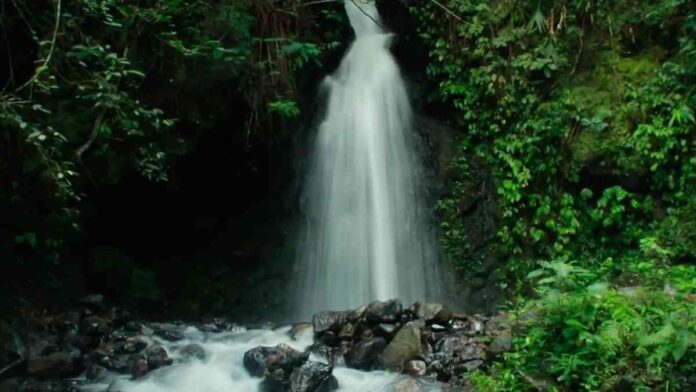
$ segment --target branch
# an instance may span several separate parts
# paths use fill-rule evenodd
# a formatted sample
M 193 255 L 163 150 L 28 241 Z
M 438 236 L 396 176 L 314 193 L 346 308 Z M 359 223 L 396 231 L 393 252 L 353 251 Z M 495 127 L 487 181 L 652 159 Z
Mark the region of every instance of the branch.
M 432 2 L 449 14 L 458 20 L 463 22 L 463 19 L 451 10 L 438 1 L 436 0 L 429 0 Z
M 55 23 L 51 44 L 48 54 L 45 60 L 41 66 L 37 67 L 37 70 L 47 67 L 51 60 L 54 50 L 60 25 L 61 19 L 62 0 L 57 0 Z M 33 83 L 39 76 L 40 72 L 35 72 L 31 79 L 30 79 L 25 83 L 14 91 L 18 92 L 22 90 Z
M 380 29 L 385 30 L 383 26 L 381 25 L 379 21 L 375 19 L 364 10 L 361 6 L 357 4 L 355 0 L 350 0 L 361 12 L 362 13 L 374 22 Z
M 94 123 L 91 134 L 88 140 L 76 150 L 74 158 L 77 163 L 82 163 L 82 156 L 91 146 L 97 138 L 102 124 L 107 111 L 107 109 L 103 109 L 98 116 Z

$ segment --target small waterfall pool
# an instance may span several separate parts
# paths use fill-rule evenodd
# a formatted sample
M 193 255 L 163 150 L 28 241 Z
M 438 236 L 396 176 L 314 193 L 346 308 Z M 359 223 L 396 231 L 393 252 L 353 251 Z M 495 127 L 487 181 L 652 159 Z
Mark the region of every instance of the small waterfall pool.
M 275 329 L 247 329 L 239 328 L 230 332 L 216 333 L 203 332 L 193 327 L 188 327 L 184 332 L 185 339 L 174 343 L 161 339 L 157 339 L 174 361 L 173 365 L 156 370 L 141 379 L 134 380 L 127 376 L 110 374 L 98 382 L 84 386 L 82 390 L 89 392 L 258 392 L 262 379 L 251 377 L 243 366 L 243 356 L 246 351 L 259 346 L 274 346 L 283 343 L 301 351 L 307 349 L 312 343 L 312 332 L 311 328 L 291 338 L 289 333 L 291 326 Z M 339 382 L 339 392 L 391 392 L 398 389 L 394 386 L 407 376 L 381 371 L 368 372 L 338 367 L 332 372 Z M 206 351 L 203 359 L 183 356 L 180 349 L 190 344 L 198 344 Z M 322 358 L 312 355 L 310 361 L 326 362 Z M 441 389 L 431 385 L 427 391 L 436 391 Z

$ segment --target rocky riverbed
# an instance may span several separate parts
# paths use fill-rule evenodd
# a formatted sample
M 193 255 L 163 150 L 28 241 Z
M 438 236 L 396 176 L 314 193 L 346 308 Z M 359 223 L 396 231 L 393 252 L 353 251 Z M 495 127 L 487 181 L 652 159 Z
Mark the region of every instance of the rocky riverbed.
M 505 314 L 489 317 L 452 312 L 443 305 L 432 303 L 417 303 L 405 308 L 398 300 L 375 302 L 350 311 L 326 311 L 315 314 L 311 322 L 281 327 L 265 326 L 247 329 L 221 318 L 190 324 L 140 321 L 122 309 L 106 306 L 98 296 L 83 298 L 81 308 L 65 312 L 29 311 L 24 314 L 22 330 L 3 326 L 2 377 L 0 391 L 114 392 L 205 391 L 275 392 L 382 391 L 407 392 L 445 390 L 455 387 L 467 389 L 466 373 L 487 366 L 496 356 L 511 348 L 512 340 Z

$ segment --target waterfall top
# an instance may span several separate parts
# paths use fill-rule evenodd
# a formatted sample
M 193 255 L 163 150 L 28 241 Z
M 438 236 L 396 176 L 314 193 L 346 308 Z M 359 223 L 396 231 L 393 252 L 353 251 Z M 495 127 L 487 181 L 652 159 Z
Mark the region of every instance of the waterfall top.
M 380 17 L 374 1 L 370 0 L 345 0 L 346 11 L 356 36 L 359 36 L 369 34 L 382 34 L 383 30 L 380 26 Z

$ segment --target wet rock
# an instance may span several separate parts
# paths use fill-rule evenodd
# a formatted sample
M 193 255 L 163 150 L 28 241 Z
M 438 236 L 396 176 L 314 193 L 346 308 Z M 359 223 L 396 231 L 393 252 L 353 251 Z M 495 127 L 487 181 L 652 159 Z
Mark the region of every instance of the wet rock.
M 93 364 L 88 365 L 87 370 L 85 375 L 87 380 L 94 381 L 102 380 L 108 370 L 102 366 L 93 363 Z
M 309 347 L 309 352 L 327 360 L 331 366 L 344 366 L 345 362 L 344 358 L 349 349 L 349 342 L 342 342 L 342 344 L 336 347 L 332 347 L 324 345 L 320 343 L 315 344 Z
M 189 344 L 184 346 L 179 349 L 179 353 L 185 358 L 196 358 L 201 360 L 205 359 L 206 354 L 204 348 L 198 344 Z
M 152 326 L 154 330 L 155 335 L 167 341 L 171 342 L 175 342 L 185 339 L 183 334 L 178 327 L 172 324 L 154 324 Z
M 290 377 L 290 392 L 329 392 L 338 389 L 338 382 L 332 374 L 332 366 L 314 362 L 307 362 L 293 371 Z
M 128 339 L 117 347 L 116 352 L 119 354 L 134 354 L 140 352 L 148 346 L 148 343 L 143 340 L 135 338 L 136 339 Z
M 353 338 L 356 329 L 354 325 L 349 322 L 345 324 L 344 324 L 339 333 L 338 334 L 338 338 L 344 340 L 349 340 Z
M 120 356 L 116 356 L 101 354 L 96 354 L 96 363 L 101 366 L 111 371 L 122 373 L 126 373 L 128 370 L 128 364 L 125 357 Z
M 443 305 L 438 303 L 416 303 L 415 309 L 415 313 L 418 318 L 423 320 L 427 323 L 439 323 L 446 324 L 451 320 L 453 316 L 452 312 Z
M 459 368 L 461 369 L 462 368 L 469 372 L 473 371 L 481 367 L 484 363 L 484 361 L 482 360 L 477 359 L 477 360 L 468 361 L 463 363 Z
M 499 354 L 510 351 L 512 348 L 512 336 L 508 333 L 502 333 L 494 338 L 494 339 L 489 346 L 488 349 L 492 354 Z
M 80 390 L 77 386 L 75 381 L 68 380 L 60 381 L 48 381 L 28 380 L 24 380 L 16 386 L 15 392 L 79 392 Z
M 165 366 L 172 365 L 173 361 L 168 355 L 165 349 L 161 346 L 153 346 L 147 350 L 145 355 L 147 362 L 148 367 L 152 370 Z
M 139 322 L 132 320 L 127 322 L 126 321 L 124 328 L 126 331 L 137 332 L 141 332 L 142 328 L 142 324 Z
M 406 363 L 405 368 L 405 372 L 411 376 L 418 377 L 425 376 L 427 372 L 427 365 L 425 361 L 419 360 L 411 360 Z
M 375 323 L 392 323 L 398 321 L 403 309 L 401 302 L 397 299 L 393 299 L 385 302 L 379 301 L 375 301 L 369 304 L 365 312 L 365 318 L 368 322 Z
M 137 357 L 132 358 L 130 365 L 129 363 L 130 373 L 134 380 L 135 379 L 142 377 L 147 374 L 150 369 L 148 365 L 147 358 L 139 356 L 135 356 Z
M 95 316 L 89 316 L 84 318 L 81 324 L 81 330 L 83 334 L 92 337 L 101 337 L 108 334 L 110 331 L 110 323 L 106 320 L 102 318 Z
M 258 347 L 250 350 L 245 353 L 243 359 L 243 363 L 245 368 L 252 376 L 261 377 L 269 373 L 273 374 L 275 379 L 286 380 L 289 376 L 294 368 L 298 367 L 305 363 L 309 357 L 309 353 L 301 353 L 284 344 L 281 344 L 275 347 Z
M 336 332 L 340 331 L 343 325 L 347 320 L 350 312 L 329 311 L 325 311 L 315 314 L 313 317 L 312 323 L 313 327 L 315 333 L 318 334 L 329 331 Z
M 386 338 L 391 338 L 395 332 L 397 328 L 397 326 L 393 324 L 383 323 L 382 323 L 375 327 L 375 333 L 380 336 L 382 336 Z
M 424 326 L 423 322 L 419 321 L 414 321 L 407 324 L 399 330 L 393 339 L 385 349 L 381 355 L 381 363 L 387 368 L 394 371 L 401 371 L 405 362 L 417 356 L 422 354 L 421 335 L 421 330 Z
M 345 357 L 347 366 L 358 369 L 369 370 L 375 367 L 378 357 L 387 346 L 387 342 L 384 338 L 378 337 L 376 338 L 370 338 L 362 340 L 354 344 L 352 348 L 350 348 Z

